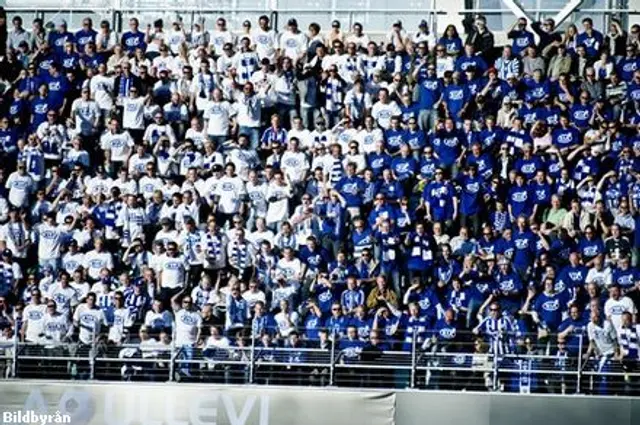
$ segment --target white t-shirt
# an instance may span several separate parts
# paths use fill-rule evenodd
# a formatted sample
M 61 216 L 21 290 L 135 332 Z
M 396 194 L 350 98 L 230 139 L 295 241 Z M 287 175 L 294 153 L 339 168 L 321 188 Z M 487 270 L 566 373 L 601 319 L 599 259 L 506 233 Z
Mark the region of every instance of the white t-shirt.
M 114 80 L 113 78 L 100 75 L 92 77 L 89 84 L 90 91 L 99 108 L 102 110 L 110 110 L 113 106 L 113 99 L 111 96 L 114 86 Z
M 63 269 L 67 271 L 69 274 L 73 274 L 77 269 L 79 267 L 85 265 L 84 254 L 78 251 L 74 254 L 68 251 L 62 258 L 62 265 Z
M 237 116 L 238 125 L 245 127 L 256 128 L 260 128 L 262 106 L 260 101 L 257 96 L 246 97 L 243 93 L 238 96 L 237 102 L 234 105 Z
M 71 108 L 71 112 L 75 119 L 76 129 L 77 132 L 83 134 L 89 134 L 93 133 L 95 128 L 94 125 L 95 121 L 100 117 L 100 111 L 97 102 L 90 100 L 86 101 L 81 98 L 74 100 Z
M 242 201 L 246 193 L 244 182 L 238 177 L 233 177 L 223 176 L 219 181 L 216 187 L 215 195 L 219 197 L 218 210 L 223 213 L 228 214 L 234 214 L 238 212 Z
M 82 304 L 77 307 L 73 317 L 74 323 L 78 323 L 80 329 L 79 336 L 80 341 L 85 344 L 92 344 L 94 339 L 100 332 L 102 325 L 107 325 L 106 319 L 103 312 L 100 308 L 94 307 L 93 309 L 89 308 L 87 304 Z
M 43 222 L 38 229 L 38 256 L 40 260 L 56 259 L 60 257 L 60 249 L 65 236 L 65 231 L 63 226 L 51 226 Z
M 397 116 L 401 114 L 401 111 L 395 101 L 390 101 L 386 105 L 378 101 L 373 105 L 371 113 L 372 117 L 377 121 L 379 126 L 387 130 L 390 126 L 390 121 L 393 116 Z
M 601 354 L 606 355 L 612 355 L 615 351 L 615 341 L 617 340 L 617 336 L 615 328 L 611 322 L 607 320 L 605 320 L 602 325 L 597 325 L 590 321 L 587 326 L 587 333 L 590 341 L 594 341 Z
M 114 309 L 114 316 L 113 323 L 109 330 L 108 339 L 111 341 L 118 343 L 122 341 L 126 335 L 125 330 L 132 326 L 134 321 L 131 313 L 129 309 L 122 307 L 124 308 Z
M 304 53 L 307 48 L 308 38 L 303 32 L 299 32 L 295 34 L 289 31 L 285 31 L 281 36 L 280 41 L 280 48 L 285 56 L 290 58 L 295 62 L 300 54 Z
M 286 174 L 290 181 L 294 183 L 301 182 L 305 176 L 305 172 L 309 169 L 309 164 L 306 155 L 302 152 L 285 151 L 281 159 L 281 167 Z
M 67 316 L 55 313 L 57 314 L 46 314 L 44 318 L 43 330 L 45 337 L 48 342 L 44 347 L 51 347 L 61 342 L 63 337 L 68 333 L 70 327 L 70 323 Z
M 8 199 L 13 206 L 20 207 L 26 207 L 29 195 L 34 191 L 35 187 L 33 179 L 29 174 L 21 175 L 16 171 L 9 175 L 5 187 L 9 190 Z
M 47 310 L 46 304 L 38 304 L 40 305 L 30 304 L 24 307 L 23 318 L 24 323 L 27 327 L 25 338 L 27 342 L 38 342 L 40 339 L 40 334 L 44 333 L 45 317 Z
M 229 134 L 230 120 L 235 115 L 235 111 L 229 102 L 225 101 L 218 102 L 211 100 L 207 104 L 204 110 L 204 119 L 208 122 L 207 129 L 207 133 L 212 136 L 226 136 Z
M 54 300 L 56 303 L 56 311 L 62 314 L 68 314 L 70 311 L 72 306 L 77 303 L 77 294 L 75 289 L 70 286 L 64 288 L 58 283 L 49 288 L 49 292 L 47 298 Z
M 248 182 L 246 186 L 246 191 L 252 207 L 252 213 L 257 217 L 266 217 L 267 210 L 268 204 L 267 199 L 267 195 L 268 187 L 267 183 L 263 182 L 255 184 Z
M 266 30 L 266 31 L 260 28 L 256 28 L 252 34 L 252 42 L 255 46 L 256 52 L 260 58 L 260 59 L 267 58 L 271 61 L 275 58 L 276 36 L 276 32 L 270 29 Z
M 355 138 L 359 145 L 359 151 L 368 154 L 374 152 L 376 149 L 376 143 L 381 140 L 384 141 L 384 135 L 381 130 L 376 128 L 370 132 L 365 129 L 359 131 Z
M 134 142 L 128 131 L 126 131 L 119 133 L 113 133 L 107 130 L 102 136 L 100 140 L 102 150 L 109 150 L 111 155 L 110 157 L 112 162 L 126 162 L 130 155 Z
M 159 177 L 151 177 L 146 175 L 141 177 L 138 185 L 140 194 L 147 200 L 152 198 L 153 194 L 156 190 L 161 190 L 163 182 Z
M 604 307 L 604 312 L 606 317 L 610 319 L 612 323 L 616 330 L 620 329 L 622 325 L 622 313 L 628 312 L 633 315 L 637 314 L 637 310 L 633 302 L 629 297 L 624 296 L 617 300 L 617 301 L 611 298 L 606 301 Z
M 162 275 L 162 287 L 171 289 L 184 287 L 185 283 L 188 264 L 186 260 L 183 256 L 171 257 L 164 255 L 160 263 L 160 268 Z
M 289 215 L 289 199 L 291 195 L 291 189 L 289 185 L 280 186 L 274 183 L 268 184 L 267 195 L 268 209 L 266 219 L 267 223 L 276 223 L 286 219 Z M 270 200 L 273 198 L 278 200 Z
M 101 269 L 106 268 L 112 270 L 113 266 L 113 262 L 112 255 L 108 252 L 103 251 L 99 252 L 95 250 L 91 250 L 85 254 L 85 267 L 89 276 L 90 277 L 95 280 L 99 279 Z
M 197 333 L 202 323 L 202 319 L 200 315 L 197 311 L 190 311 L 185 309 L 181 309 L 175 313 L 175 342 L 177 346 L 191 345 L 196 342 Z
M 297 312 L 293 311 L 294 312 L 288 313 L 289 321 L 287 320 L 284 312 L 280 312 L 274 316 L 274 320 L 276 323 L 279 333 L 281 337 L 288 337 L 290 333 L 294 331 L 299 319 L 299 316 Z M 290 325 L 289 320 L 291 323 Z
M 284 258 L 279 260 L 276 268 L 276 274 L 283 274 L 289 283 L 294 283 L 299 281 L 299 277 L 301 273 L 302 269 L 302 265 L 299 259 L 295 258 L 288 260 Z
M 141 97 L 133 98 L 127 97 L 122 100 L 123 106 L 123 113 L 122 124 L 124 129 L 135 129 L 140 130 L 144 129 L 144 120 L 145 98 Z
M 173 318 L 171 313 L 166 310 L 161 312 L 157 312 L 150 310 L 146 312 L 144 323 L 145 325 L 154 329 L 171 328 L 173 327 Z

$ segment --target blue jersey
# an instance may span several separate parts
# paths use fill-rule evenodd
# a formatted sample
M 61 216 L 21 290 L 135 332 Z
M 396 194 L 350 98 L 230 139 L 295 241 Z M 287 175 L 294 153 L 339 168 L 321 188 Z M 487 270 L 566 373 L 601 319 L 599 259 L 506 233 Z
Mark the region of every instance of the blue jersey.
M 405 141 L 413 151 L 421 151 L 426 145 L 426 138 L 425 133 L 419 129 L 415 131 L 407 130 L 405 134 Z
M 404 144 L 405 130 L 401 129 L 396 129 L 390 128 L 385 130 L 384 137 L 385 135 L 386 145 L 387 149 L 390 154 L 393 154 L 399 151 L 402 144 Z
M 478 214 L 482 205 L 483 187 L 482 180 L 479 176 L 472 177 L 467 175 L 461 178 L 460 183 L 461 213 L 468 216 Z
M 524 30 L 513 30 L 508 33 L 508 37 L 513 40 L 512 43 L 512 52 L 514 55 L 518 55 L 525 50 L 529 46 L 535 45 L 534 39 L 534 35 L 530 31 Z
M 395 175 L 397 179 L 401 182 L 413 177 L 416 173 L 417 167 L 417 163 L 413 156 L 409 156 L 405 157 L 399 156 L 394 158 L 391 164 L 391 168 Z
M 571 121 L 579 128 L 587 128 L 589 125 L 589 121 L 591 117 L 593 110 L 593 106 L 588 104 L 586 105 L 576 104 L 571 107 L 570 112 Z
M 539 294 L 534 303 L 534 310 L 538 313 L 542 326 L 553 332 L 557 331 L 558 328 L 562 321 L 563 314 L 567 309 L 571 297 L 565 292 L 560 293 L 555 293 L 551 295 L 545 293 Z
M 536 249 L 535 236 L 530 230 L 522 231 L 514 231 L 512 238 L 515 247 L 513 259 L 514 267 L 521 270 L 525 270 L 532 265 L 535 257 Z
M 381 176 L 384 169 L 390 168 L 392 159 L 390 155 L 385 152 L 381 153 L 374 152 L 367 155 L 367 162 L 369 167 L 373 172 L 374 176 L 379 177 Z
M 460 155 L 463 143 L 460 134 L 456 131 L 446 132 L 448 131 L 439 131 L 431 138 L 431 143 L 436 154 L 437 154 L 441 164 L 445 167 L 451 167 Z
M 350 177 L 345 175 L 337 184 L 335 188 L 345 199 L 347 207 L 358 207 L 362 205 L 362 195 L 364 191 L 364 181 L 360 177 L 354 176 Z
M 435 221 L 445 221 L 452 218 L 453 214 L 453 198 L 455 194 L 453 187 L 450 183 L 442 181 L 442 182 L 433 181 L 425 187 L 422 195 L 425 202 L 430 205 L 432 218 Z
M 511 207 L 511 212 L 513 217 L 516 218 L 521 215 L 527 216 L 527 217 L 531 215 L 533 210 L 533 201 L 534 199 L 528 185 L 525 184 L 521 186 L 515 185 L 509 190 L 508 203 Z
M 454 119 L 459 120 L 459 113 L 470 98 L 470 94 L 468 88 L 464 85 L 460 85 L 450 84 L 444 88 L 443 94 L 443 98 L 444 102 L 447 106 L 449 112 Z
M 436 78 L 429 78 L 424 80 L 420 81 L 418 88 L 418 105 L 421 110 L 428 110 L 433 109 L 434 105 L 440 98 L 442 94 L 442 85 L 440 81 Z
M 121 43 L 129 55 L 134 52 L 138 47 L 144 51 L 146 50 L 145 35 L 143 32 L 138 31 L 134 32 L 130 31 L 126 31 L 122 36 Z

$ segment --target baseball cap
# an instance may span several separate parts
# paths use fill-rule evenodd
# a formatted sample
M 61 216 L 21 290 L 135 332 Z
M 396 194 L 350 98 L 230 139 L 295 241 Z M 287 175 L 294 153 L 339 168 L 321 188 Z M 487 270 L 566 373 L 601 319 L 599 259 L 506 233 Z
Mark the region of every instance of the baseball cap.
M 298 26 L 297 20 L 294 18 L 292 18 L 288 20 L 287 25 L 290 26 Z
M 13 255 L 12 251 L 11 250 L 7 248 L 2 251 L 2 256 L 5 257 L 12 257 Z
M 424 28 L 428 27 L 427 21 L 423 19 L 419 24 L 419 28 Z

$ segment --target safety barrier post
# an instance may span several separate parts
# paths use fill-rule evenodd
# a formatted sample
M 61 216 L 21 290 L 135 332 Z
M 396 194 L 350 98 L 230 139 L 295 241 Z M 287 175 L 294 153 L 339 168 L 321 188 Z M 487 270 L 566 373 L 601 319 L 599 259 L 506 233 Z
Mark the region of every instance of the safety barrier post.
M 175 373 L 175 358 L 176 360 L 175 343 L 173 339 L 171 342 L 170 358 L 169 369 L 169 382 L 173 382 Z
M 337 341 L 336 338 L 336 333 L 334 328 L 332 331 L 332 340 L 330 356 L 330 367 L 329 386 L 334 386 L 335 380 L 335 367 L 336 357 L 335 353 Z
M 498 364 L 499 362 L 498 357 L 494 352 L 493 357 L 493 375 L 492 379 L 493 381 L 492 385 L 493 387 L 493 391 L 497 391 L 498 389 Z
M 10 377 L 15 379 L 17 372 L 18 353 L 19 345 L 19 340 L 17 326 L 14 334 L 12 358 L 11 373 Z
M 583 368 L 583 336 L 581 333 L 579 337 L 578 361 L 577 365 L 578 371 L 577 370 L 576 392 L 577 394 L 581 393 L 582 370 Z
M 417 329 L 414 327 L 412 344 L 411 359 L 411 369 L 410 384 L 410 388 L 415 388 L 416 373 L 417 363 L 417 355 L 416 351 L 417 347 Z
M 91 349 L 89 351 L 89 368 L 90 366 L 89 373 L 89 380 L 94 380 L 95 378 L 95 366 L 96 362 L 95 360 L 97 356 L 96 343 L 96 339 L 94 338 L 93 337 Z
M 255 363 L 255 342 L 256 338 L 253 334 L 253 330 L 252 328 L 251 339 L 252 340 L 250 354 L 249 375 L 249 383 L 252 384 L 254 383 Z

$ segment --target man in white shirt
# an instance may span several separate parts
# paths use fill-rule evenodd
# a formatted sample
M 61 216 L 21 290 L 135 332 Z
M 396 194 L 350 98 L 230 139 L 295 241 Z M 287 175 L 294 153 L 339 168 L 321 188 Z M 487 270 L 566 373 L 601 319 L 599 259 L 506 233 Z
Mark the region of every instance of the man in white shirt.
M 130 328 L 134 325 L 134 318 L 131 313 L 131 312 L 124 304 L 124 294 L 119 291 L 115 291 L 114 300 L 113 323 L 109 329 L 108 340 L 120 346 L 128 337 Z
M 400 115 L 401 111 L 396 102 L 390 99 L 388 89 L 384 88 L 381 88 L 378 93 L 378 102 L 374 103 L 371 112 L 371 116 L 377 121 L 378 125 L 384 129 L 388 129 L 390 126 L 390 122 L 392 117 Z
M 164 298 L 169 298 L 180 291 L 186 286 L 187 282 L 188 261 L 179 253 L 177 243 L 170 241 L 167 245 L 167 250 L 160 262 L 160 270 L 158 274 L 158 283 L 162 292 L 166 294 Z
M 103 119 L 108 116 L 114 104 L 111 94 L 113 92 L 114 84 L 114 78 L 106 75 L 107 69 L 106 64 L 100 64 L 98 67 L 98 73 L 92 76 L 89 82 L 90 93 L 100 109 L 101 115 Z M 90 76 L 94 71 L 90 68 L 88 71 Z
M 121 131 L 119 127 L 120 125 L 117 119 L 112 119 L 109 124 L 109 129 L 104 132 L 100 139 L 101 148 L 105 154 L 105 167 L 109 169 L 114 176 L 127 162 L 134 146 L 134 140 L 128 131 Z
M 82 87 L 81 98 L 74 100 L 71 107 L 71 115 L 75 123 L 75 129 L 76 133 L 86 137 L 94 134 L 100 123 L 101 112 L 96 101 L 92 100 L 90 96 L 89 86 Z
M 306 179 L 309 168 L 309 163 L 306 154 L 299 150 L 299 140 L 296 138 L 290 138 L 288 145 L 288 150 L 282 155 L 281 162 L 281 169 L 283 170 L 294 189 L 302 189 L 302 185 L 306 182 Z
M 79 305 L 76 309 L 73 316 L 73 323 L 75 328 L 79 328 L 79 340 L 82 345 L 90 347 L 99 336 L 103 325 L 107 326 L 107 321 L 104 315 L 103 310 L 97 307 L 96 302 L 96 295 L 91 292 L 87 295 L 85 303 Z
M 104 269 L 111 271 L 113 270 L 113 258 L 111 253 L 104 250 L 104 241 L 101 237 L 94 240 L 94 249 L 86 253 L 84 257 L 85 264 L 84 266 L 91 281 L 97 281 L 100 277 L 100 272 Z
M 184 289 L 172 297 L 171 301 L 175 316 L 175 345 L 181 348 L 182 352 L 182 359 L 187 360 L 191 360 L 193 356 L 194 347 L 201 337 L 201 331 L 202 319 L 200 314 L 194 309 L 192 299 L 189 295 L 185 295 L 182 299 L 182 304 L 178 304 L 178 299 L 184 294 Z M 181 373 L 189 377 L 189 364 L 184 363 L 179 367 Z
M 40 225 L 37 230 L 38 244 L 38 256 L 39 266 L 42 268 L 49 266 L 54 272 L 58 270 L 61 255 L 60 253 L 60 249 L 66 234 L 64 226 L 55 224 L 55 213 L 51 212 L 46 215 L 45 222 Z
M 616 283 L 609 286 L 609 299 L 605 302 L 604 309 L 604 313 L 606 317 L 612 324 L 617 331 L 619 331 L 622 325 L 622 315 L 626 312 L 630 313 L 635 322 L 637 311 L 636 307 L 630 298 L 622 295 L 620 286 Z
M 123 247 L 128 247 L 134 239 L 144 236 L 144 226 L 149 223 L 144 208 L 138 205 L 137 197 L 131 194 L 127 196 L 126 205 L 122 207 L 116 221 L 116 227 L 120 228 L 122 236 L 121 241 Z
M 261 59 L 267 58 L 270 62 L 274 61 L 276 54 L 276 40 L 277 36 L 274 30 L 269 27 L 269 19 L 265 14 L 258 19 L 259 27 L 254 30 L 252 34 L 252 43 L 255 48 L 256 52 Z
M 145 128 L 144 117 L 144 112 L 148 97 L 143 97 L 139 96 L 138 89 L 137 87 L 131 87 L 129 96 L 122 98 L 122 104 L 123 108 L 122 125 L 125 130 L 128 130 L 136 142 L 140 142 L 144 133 Z
M 215 49 L 215 54 L 220 55 L 222 54 L 224 45 L 228 43 L 235 45 L 235 37 L 233 33 L 227 29 L 227 25 L 226 21 L 223 17 L 219 17 L 216 22 L 216 27 L 211 33 L 211 43 Z
M 43 335 L 44 335 L 45 315 L 47 311 L 47 305 L 41 303 L 41 292 L 37 289 L 33 289 L 31 293 L 31 303 L 24 308 L 23 317 L 23 325 L 20 331 L 24 341 L 34 343 L 39 343 Z
M 70 315 L 71 309 L 78 304 L 78 299 L 76 290 L 70 286 L 70 275 L 64 270 L 60 272 L 59 281 L 50 287 L 47 294 L 45 294 L 46 299 L 53 299 L 56 303 L 57 311 L 62 314 Z
M 51 355 L 54 355 L 55 351 L 49 351 L 54 350 L 64 341 L 68 339 L 73 329 L 68 316 L 61 314 L 56 311 L 57 307 L 54 300 L 48 300 L 46 304 L 46 310 L 43 321 L 43 336 L 42 343 L 44 344 L 45 352 Z M 66 362 L 63 363 L 66 367 Z
M 299 30 L 297 20 L 293 18 L 290 18 L 287 24 L 287 29 L 280 37 L 280 43 L 279 48 L 281 55 L 290 58 L 294 64 L 303 57 L 306 52 L 308 41 L 308 37 Z
M 204 110 L 204 118 L 208 136 L 216 143 L 217 147 L 221 147 L 228 137 L 233 123 L 233 118 L 236 112 L 229 102 L 223 99 L 223 95 L 221 90 L 217 88 L 213 90 L 212 98 L 207 104 Z
M 261 99 L 255 94 L 253 83 L 248 81 L 244 84 L 242 92 L 237 96 L 237 101 L 234 105 L 236 115 L 236 120 L 239 127 L 238 133 L 246 135 L 250 140 L 252 149 L 257 149 L 260 141 L 260 136 L 261 114 L 263 103 Z
M 216 212 L 219 217 L 218 223 L 221 227 L 225 225 L 227 221 L 231 220 L 233 216 L 239 213 L 242 214 L 244 210 L 244 199 L 246 195 L 245 185 L 241 178 L 236 176 L 235 172 L 236 166 L 232 163 L 228 163 L 225 167 L 225 174 L 218 182 L 214 195 L 216 200 L 215 205 Z
M 597 359 L 596 370 L 599 373 L 609 372 L 612 358 L 618 355 L 619 347 L 616 331 L 614 326 L 609 319 L 602 319 L 599 309 L 594 309 L 591 313 L 591 320 L 587 326 L 587 333 L 589 341 L 589 346 L 585 356 L 586 359 L 590 358 L 592 354 L 595 354 Z M 595 378 L 599 381 L 599 386 L 601 390 L 605 388 L 607 379 L 603 376 L 598 376 Z
M 17 170 L 10 174 L 6 182 L 5 187 L 9 190 L 8 197 L 8 201 L 15 207 L 21 208 L 24 207 L 28 207 L 29 196 L 35 191 L 36 187 L 34 180 L 26 170 L 26 163 L 20 160 L 17 164 Z

